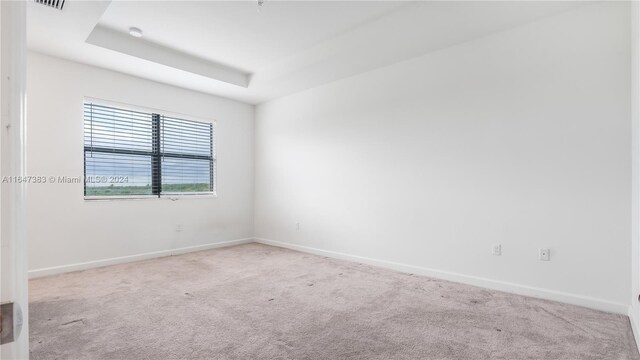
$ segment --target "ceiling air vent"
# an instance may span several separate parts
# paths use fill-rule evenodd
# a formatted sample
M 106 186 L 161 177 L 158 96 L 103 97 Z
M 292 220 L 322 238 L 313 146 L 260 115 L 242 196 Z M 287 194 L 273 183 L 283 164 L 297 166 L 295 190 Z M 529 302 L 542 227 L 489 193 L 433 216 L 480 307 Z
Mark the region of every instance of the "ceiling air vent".
M 62 10 L 65 3 L 65 0 L 33 0 L 37 3 L 41 4 L 60 10 Z

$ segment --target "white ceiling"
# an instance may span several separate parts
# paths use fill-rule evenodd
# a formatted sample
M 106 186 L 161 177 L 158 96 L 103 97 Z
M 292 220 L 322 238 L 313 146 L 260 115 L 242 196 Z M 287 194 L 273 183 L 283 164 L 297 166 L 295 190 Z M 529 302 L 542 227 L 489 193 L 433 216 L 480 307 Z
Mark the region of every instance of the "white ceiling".
M 323 2 L 268 1 L 259 12 L 256 1 L 212 2 L 194 1 L 159 1 L 153 3 L 150 17 L 150 2 L 113 2 L 99 20 L 101 25 L 125 32 L 131 25 L 144 29 L 145 39 L 199 57 L 212 60 L 251 73 L 289 55 L 296 53 L 378 17 L 402 5 L 402 3 L 378 1 L 370 2 L 339 1 Z
M 28 5 L 28 45 L 31 50 L 178 86 L 223 96 L 254 104 L 367 71 L 523 24 L 581 5 L 576 2 L 524 2 L 514 1 L 492 2 L 314 1 L 282 1 L 266 0 L 260 12 L 256 1 L 67 1 L 62 12 L 33 2 Z M 130 26 L 140 27 L 145 34 L 140 40 L 126 34 Z

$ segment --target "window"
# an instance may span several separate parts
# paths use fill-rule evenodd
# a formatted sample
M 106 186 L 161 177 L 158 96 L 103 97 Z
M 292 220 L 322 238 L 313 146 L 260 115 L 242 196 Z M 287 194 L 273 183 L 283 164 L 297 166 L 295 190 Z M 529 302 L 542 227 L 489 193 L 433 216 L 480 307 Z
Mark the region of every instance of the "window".
M 215 124 L 172 117 L 153 112 L 148 112 L 108 106 L 85 101 L 84 106 L 84 153 L 85 197 L 103 197 L 152 196 L 213 193 L 215 189 Z

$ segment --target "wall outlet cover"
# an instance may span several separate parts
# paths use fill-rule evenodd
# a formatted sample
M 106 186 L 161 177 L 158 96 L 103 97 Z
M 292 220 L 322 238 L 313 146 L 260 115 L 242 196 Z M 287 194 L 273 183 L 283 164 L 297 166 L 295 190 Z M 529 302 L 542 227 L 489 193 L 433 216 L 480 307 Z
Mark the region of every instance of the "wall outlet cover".
M 539 251 L 539 260 L 544 261 L 550 261 L 550 249 L 544 248 L 540 248 Z

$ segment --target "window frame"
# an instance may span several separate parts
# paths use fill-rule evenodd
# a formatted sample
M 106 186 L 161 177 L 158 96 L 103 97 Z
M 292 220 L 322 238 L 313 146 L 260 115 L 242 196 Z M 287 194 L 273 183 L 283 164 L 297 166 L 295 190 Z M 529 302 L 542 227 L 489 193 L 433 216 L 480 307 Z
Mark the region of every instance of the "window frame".
M 85 201 L 133 200 L 148 200 L 152 199 L 169 200 L 174 201 L 180 199 L 186 199 L 217 198 L 217 132 L 217 121 L 214 119 L 208 119 L 196 116 L 178 113 L 170 111 L 118 102 L 91 97 L 84 97 L 82 102 L 83 146 L 83 175 L 86 179 L 86 148 L 84 145 L 84 104 L 89 103 L 132 111 L 151 113 L 155 119 L 157 115 L 160 121 L 163 116 L 185 120 L 211 124 L 212 128 L 211 133 L 212 140 L 211 149 L 212 153 L 210 167 L 211 171 L 210 178 L 212 191 L 200 192 L 162 192 L 161 187 L 157 194 L 121 195 L 106 196 L 104 195 L 86 195 L 86 182 L 83 180 L 83 195 Z M 152 172 L 151 177 L 154 178 L 154 164 L 155 156 L 159 155 L 162 160 L 162 152 L 156 154 L 152 151 L 144 156 L 151 156 L 152 166 L 151 170 Z M 181 154 L 180 158 L 206 160 L 199 156 L 193 156 Z M 159 172 L 160 180 L 161 181 L 161 172 Z M 154 143 L 152 134 L 152 143 Z

